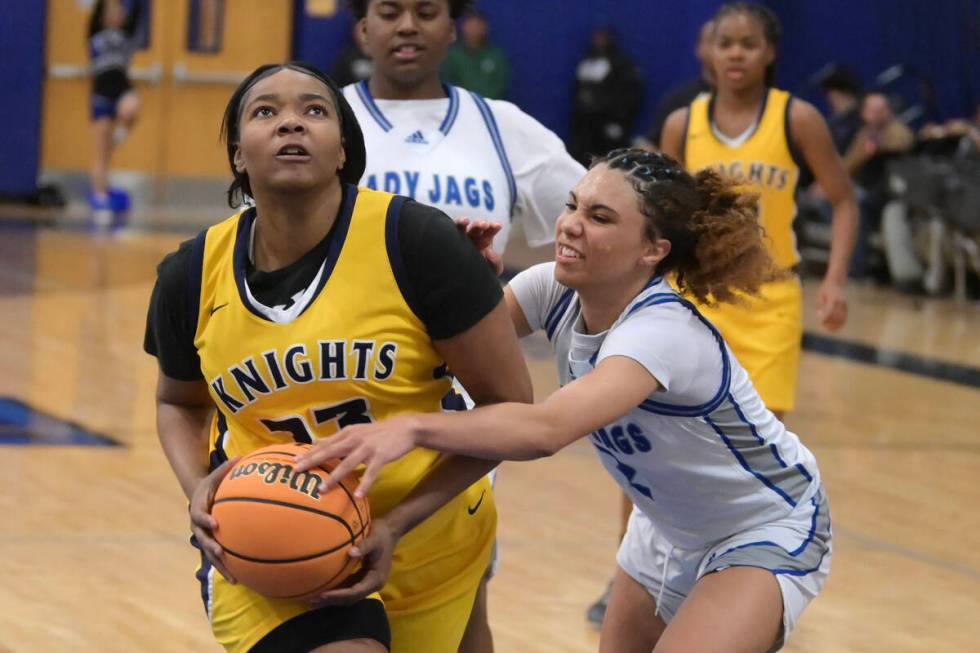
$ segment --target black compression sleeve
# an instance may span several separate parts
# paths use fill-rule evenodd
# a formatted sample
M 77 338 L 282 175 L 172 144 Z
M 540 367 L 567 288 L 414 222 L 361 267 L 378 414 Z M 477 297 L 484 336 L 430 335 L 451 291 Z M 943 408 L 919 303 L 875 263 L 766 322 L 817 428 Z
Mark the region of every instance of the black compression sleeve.
M 186 241 L 174 252 L 165 257 L 157 268 L 158 276 L 150 301 L 144 338 L 144 350 L 157 358 L 162 372 L 168 376 L 179 380 L 190 381 L 202 379 L 199 357 L 193 343 L 194 337 L 193 326 L 197 317 L 190 314 L 189 285 L 188 272 L 192 241 Z
M 398 230 L 398 244 L 410 289 L 406 295 L 411 307 L 423 322 L 431 338 L 435 340 L 449 338 L 464 332 L 485 317 L 502 299 L 502 290 L 499 282 L 480 253 L 467 237 L 459 232 L 452 220 L 438 209 L 409 200 L 404 203 L 400 212 Z

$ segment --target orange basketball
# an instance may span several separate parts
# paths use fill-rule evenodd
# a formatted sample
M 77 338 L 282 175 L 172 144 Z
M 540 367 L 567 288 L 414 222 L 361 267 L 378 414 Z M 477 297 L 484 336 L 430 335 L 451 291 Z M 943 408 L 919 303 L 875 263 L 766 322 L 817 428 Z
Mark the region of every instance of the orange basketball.
M 217 521 L 216 539 L 224 549 L 226 567 L 238 581 L 263 595 L 274 598 L 305 599 L 339 585 L 356 569 L 357 561 L 347 555 L 350 547 L 363 541 L 369 530 L 369 511 L 367 501 L 352 496 L 357 484 L 353 478 L 347 478 L 337 487 L 323 495 L 317 487 L 336 465 L 337 460 L 296 475 L 293 470 L 294 458 L 308 449 L 309 445 L 288 443 L 261 448 L 244 457 L 228 472 L 216 491 L 212 514 Z

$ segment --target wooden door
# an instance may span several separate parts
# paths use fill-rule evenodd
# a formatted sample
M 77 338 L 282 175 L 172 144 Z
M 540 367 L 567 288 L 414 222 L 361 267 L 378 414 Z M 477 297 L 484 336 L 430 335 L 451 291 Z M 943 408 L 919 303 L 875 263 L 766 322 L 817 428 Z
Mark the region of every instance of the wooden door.
M 179 26 L 167 81 L 168 92 L 165 131 L 168 135 L 164 150 L 166 174 L 172 177 L 203 176 L 229 176 L 225 147 L 219 140 L 222 115 L 229 98 L 236 85 L 249 73 L 261 64 L 285 61 L 289 58 L 292 22 L 292 2 L 287 0 L 231 0 L 223 3 L 223 23 L 217 51 L 208 53 L 192 50 L 189 41 L 190 0 L 181 0 L 173 3 L 175 11 L 175 24 Z M 208 0 L 199 0 L 201 10 Z M 203 17 L 207 12 L 199 10 L 198 16 Z
M 48 0 L 48 13 L 46 33 L 46 77 L 43 90 L 41 167 L 46 170 L 88 171 L 92 156 L 91 110 L 88 41 L 87 34 L 91 3 L 77 0 Z M 130 70 L 131 79 L 141 99 L 140 121 L 113 157 L 113 167 L 152 173 L 162 172 L 160 151 L 164 89 L 162 84 L 166 70 L 168 33 L 166 27 L 171 21 L 172 6 L 170 2 L 155 0 L 150 5 L 148 47 L 135 53 Z
M 293 0 L 149 0 L 148 45 L 135 55 L 129 72 L 141 101 L 140 119 L 128 138 L 114 154 L 111 169 L 133 171 L 153 177 L 159 188 L 178 177 L 227 177 L 228 172 L 223 145 L 218 141 L 222 114 L 233 88 L 259 64 L 285 61 L 290 54 Z M 87 31 L 91 0 L 48 0 L 47 49 L 42 128 L 42 169 L 85 172 L 89 169 L 92 149 L 90 117 L 90 88 Z M 191 38 L 203 28 L 192 20 L 216 21 L 212 51 L 199 51 L 200 40 Z

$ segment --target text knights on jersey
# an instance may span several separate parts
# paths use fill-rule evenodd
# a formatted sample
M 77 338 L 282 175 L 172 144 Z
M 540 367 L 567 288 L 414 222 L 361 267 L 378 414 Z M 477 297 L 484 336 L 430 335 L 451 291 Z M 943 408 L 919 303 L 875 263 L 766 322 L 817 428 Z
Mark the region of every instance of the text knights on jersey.
M 208 382 L 216 395 L 233 414 L 256 401 L 259 396 L 285 389 L 294 384 L 306 384 L 316 381 L 383 381 L 391 377 L 395 370 L 398 347 L 395 342 L 383 342 L 356 340 L 319 341 L 311 354 L 305 344 L 294 344 L 282 350 L 272 350 L 262 354 L 262 364 L 257 364 L 254 357 L 247 358 Z
M 722 174 L 726 174 L 738 181 L 757 185 L 770 187 L 781 191 L 788 183 L 790 176 L 790 171 L 783 167 L 763 162 L 756 161 L 752 162 L 732 161 L 726 165 L 723 161 L 712 165 Z

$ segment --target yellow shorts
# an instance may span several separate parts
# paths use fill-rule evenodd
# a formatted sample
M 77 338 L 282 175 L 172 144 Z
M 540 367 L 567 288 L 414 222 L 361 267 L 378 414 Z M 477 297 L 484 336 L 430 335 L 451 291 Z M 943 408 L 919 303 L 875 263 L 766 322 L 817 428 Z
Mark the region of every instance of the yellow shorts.
M 396 551 L 391 576 L 381 593 L 391 625 L 392 653 L 456 653 L 466 628 L 480 582 L 490 563 L 496 536 L 497 513 L 489 477 L 484 477 L 403 537 Z
M 774 411 L 791 411 L 794 407 L 802 338 L 802 290 L 798 277 L 763 285 L 759 298 L 746 297 L 744 305 L 721 304 L 715 307 L 698 306 L 701 313 L 717 327 L 746 371 L 767 407 Z
M 392 653 L 456 653 L 465 630 L 480 581 L 490 562 L 496 531 L 496 510 L 489 481 L 484 477 L 403 537 L 395 551 L 391 574 L 380 594 L 391 625 Z M 246 653 L 267 634 L 284 622 L 306 611 L 309 605 L 299 602 L 266 598 L 241 585 L 231 585 L 207 565 L 198 569 L 198 577 L 202 584 L 202 592 L 215 638 L 230 653 Z

